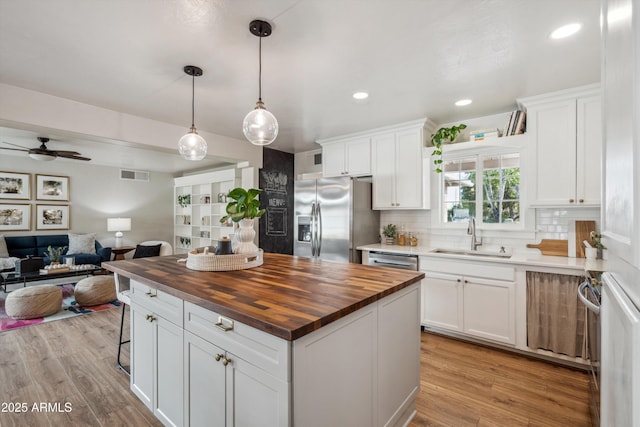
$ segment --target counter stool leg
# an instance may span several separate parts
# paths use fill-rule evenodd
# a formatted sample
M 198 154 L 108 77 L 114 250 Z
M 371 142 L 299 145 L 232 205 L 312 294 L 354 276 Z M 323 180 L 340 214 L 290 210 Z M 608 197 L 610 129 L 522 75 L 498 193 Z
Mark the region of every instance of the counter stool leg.
M 116 367 L 123 371 L 126 374 L 130 376 L 130 371 L 123 367 L 120 361 L 121 349 L 122 345 L 130 342 L 130 340 L 122 341 L 123 330 L 125 314 L 126 304 L 122 302 L 123 307 L 122 308 L 122 312 L 120 328 L 119 342 Z

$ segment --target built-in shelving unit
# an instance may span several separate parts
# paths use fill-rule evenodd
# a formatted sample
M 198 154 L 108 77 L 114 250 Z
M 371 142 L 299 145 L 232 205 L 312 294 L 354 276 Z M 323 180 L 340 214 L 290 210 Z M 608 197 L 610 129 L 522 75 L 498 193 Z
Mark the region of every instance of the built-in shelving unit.
M 240 185 L 236 169 L 227 169 L 207 173 L 176 178 L 174 182 L 174 246 L 176 254 L 185 253 L 194 248 L 206 246 L 215 246 L 221 237 L 233 234 L 233 227 L 231 223 L 220 224 L 220 219 L 226 214 L 226 196 L 230 190 Z M 190 196 L 185 198 L 180 196 Z

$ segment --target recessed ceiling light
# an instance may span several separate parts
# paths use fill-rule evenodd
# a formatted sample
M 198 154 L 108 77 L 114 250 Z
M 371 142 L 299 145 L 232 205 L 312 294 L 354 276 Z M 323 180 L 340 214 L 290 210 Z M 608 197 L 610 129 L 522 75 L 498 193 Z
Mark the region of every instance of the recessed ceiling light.
M 550 34 L 550 38 L 555 39 L 560 39 L 568 37 L 578 32 L 581 28 L 583 24 L 577 23 L 571 23 L 558 28 Z
M 455 102 L 456 107 L 457 106 L 464 106 L 468 105 L 472 103 L 472 100 L 468 99 L 462 99 Z
M 360 91 L 362 92 L 356 92 L 352 95 L 354 99 L 358 100 L 362 100 L 368 98 L 369 94 L 366 92 Z

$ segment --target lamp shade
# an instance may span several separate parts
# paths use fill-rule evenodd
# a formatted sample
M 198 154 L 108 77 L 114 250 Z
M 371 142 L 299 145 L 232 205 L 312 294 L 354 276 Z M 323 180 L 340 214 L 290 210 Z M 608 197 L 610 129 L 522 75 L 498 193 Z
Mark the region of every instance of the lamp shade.
M 207 155 L 207 143 L 196 131 L 194 127 L 192 127 L 189 132 L 182 137 L 179 141 L 179 154 L 185 159 L 194 161 L 201 160 Z
M 247 114 L 243 122 L 243 131 L 246 138 L 254 145 L 267 145 L 271 143 L 277 138 L 279 128 L 277 120 L 274 115 L 264 108 L 263 103 L 259 101 L 256 108 Z
M 107 231 L 131 231 L 131 218 L 108 218 Z

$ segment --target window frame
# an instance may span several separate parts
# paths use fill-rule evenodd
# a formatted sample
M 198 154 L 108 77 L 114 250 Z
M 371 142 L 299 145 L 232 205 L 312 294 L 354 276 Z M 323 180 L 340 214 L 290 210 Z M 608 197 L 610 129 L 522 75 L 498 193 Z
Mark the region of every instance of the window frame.
M 527 231 L 527 216 L 528 207 L 526 203 L 526 190 L 528 183 L 525 161 L 525 150 L 518 146 L 510 147 L 502 146 L 480 150 L 460 150 L 443 153 L 443 166 L 446 162 L 467 159 L 474 159 L 476 170 L 475 195 L 476 213 L 476 225 L 478 229 L 502 231 Z M 484 222 L 483 214 L 478 218 L 477 213 L 482 211 L 484 204 L 484 158 L 518 153 L 520 166 L 519 202 L 520 220 L 516 223 L 490 223 Z M 468 228 L 468 222 L 450 222 L 446 219 L 447 213 L 445 209 L 444 190 L 444 172 L 438 173 L 437 186 L 438 193 L 437 212 L 434 226 L 445 229 L 464 229 Z

